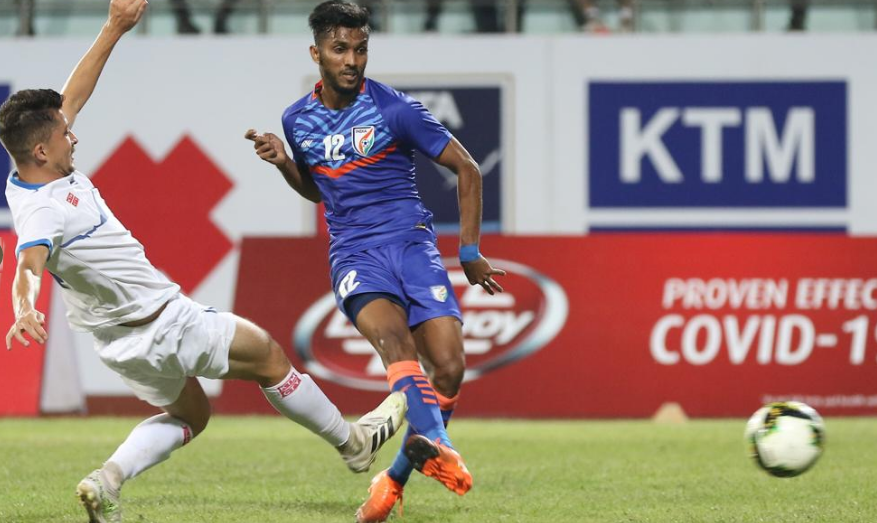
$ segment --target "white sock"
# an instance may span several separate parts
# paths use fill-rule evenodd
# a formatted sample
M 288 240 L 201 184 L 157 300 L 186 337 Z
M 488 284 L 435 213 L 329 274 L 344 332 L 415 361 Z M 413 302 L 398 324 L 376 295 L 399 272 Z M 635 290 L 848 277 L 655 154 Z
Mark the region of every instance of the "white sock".
M 127 438 L 107 461 L 104 468 L 113 469 L 107 465 L 115 464 L 121 473 L 118 485 L 113 485 L 117 488 L 127 480 L 135 477 L 149 468 L 168 459 L 173 451 L 187 443 L 192 439 L 193 433 L 189 426 L 180 420 L 163 413 L 147 419 L 134 428 Z
M 308 429 L 336 447 L 345 443 L 349 436 L 349 424 L 343 419 L 339 410 L 325 395 L 308 374 L 299 374 L 293 367 L 286 378 L 276 385 L 268 388 L 262 388 L 263 393 L 276 410 L 286 417 Z

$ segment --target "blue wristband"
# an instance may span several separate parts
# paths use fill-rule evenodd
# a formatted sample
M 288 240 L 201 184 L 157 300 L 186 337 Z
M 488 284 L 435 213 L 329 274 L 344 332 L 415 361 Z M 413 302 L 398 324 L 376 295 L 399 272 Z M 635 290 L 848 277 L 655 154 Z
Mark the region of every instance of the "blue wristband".
M 461 263 L 465 263 L 475 261 L 481 257 L 478 244 L 472 244 L 470 245 L 462 245 L 459 250 L 459 259 Z

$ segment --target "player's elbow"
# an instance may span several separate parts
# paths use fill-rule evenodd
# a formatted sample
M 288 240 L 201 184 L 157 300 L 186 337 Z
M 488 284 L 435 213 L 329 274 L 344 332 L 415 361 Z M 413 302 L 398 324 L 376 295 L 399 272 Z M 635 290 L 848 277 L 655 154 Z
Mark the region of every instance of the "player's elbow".
M 465 167 L 471 172 L 473 176 L 480 179 L 482 175 L 479 164 L 475 160 L 470 158 L 467 162 Z
M 306 191 L 302 193 L 303 197 L 312 202 L 318 204 L 322 202 L 321 196 L 318 190 L 312 190 L 310 191 Z
M 457 171 L 458 176 L 460 179 L 460 184 L 467 184 L 471 183 L 480 184 L 482 174 L 479 165 L 475 160 L 470 158 L 460 165 Z
M 19 255 L 17 265 L 17 273 L 23 277 L 33 277 L 37 278 L 41 277 L 45 267 L 45 263 L 50 253 L 47 247 L 43 245 L 36 245 L 22 250 Z

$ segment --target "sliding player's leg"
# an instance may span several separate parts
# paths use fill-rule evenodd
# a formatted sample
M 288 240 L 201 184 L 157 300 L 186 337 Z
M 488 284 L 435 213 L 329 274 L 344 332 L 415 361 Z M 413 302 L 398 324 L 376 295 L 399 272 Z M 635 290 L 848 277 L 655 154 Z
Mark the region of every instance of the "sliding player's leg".
M 168 459 L 173 451 L 185 445 L 204 430 L 210 417 L 211 410 L 207 397 L 196 378 L 188 378 L 174 403 L 161 407 L 165 412 L 149 418 L 137 425 L 126 439 L 100 469 L 94 471 L 81 481 L 77 488 L 77 495 L 89 514 L 92 523 L 109 523 L 121 521 L 120 491 L 124 483 L 152 467 Z
M 340 412 L 309 375 L 300 373 L 291 365 L 282 348 L 265 331 L 249 321 L 236 317 L 237 327 L 229 352 L 229 369 L 222 379 L 243 379 L 257 382 L 269 403 L 284 416 L 308 429 L 336 447 L 349 468 L 355 472 L 367 471 L 381 446 L 393 435 L 402 423 L 406 407 L 405 394 L 392 394 L 375 409 L 354 423 L 345 422 Z

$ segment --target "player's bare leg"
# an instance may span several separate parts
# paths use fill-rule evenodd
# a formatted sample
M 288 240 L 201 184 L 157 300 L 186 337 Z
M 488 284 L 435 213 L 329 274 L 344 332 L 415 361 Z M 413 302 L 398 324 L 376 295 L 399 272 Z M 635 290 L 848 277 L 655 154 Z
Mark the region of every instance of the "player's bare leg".
M 400 306 L 386 299 L 380 298 L 367 303 L 358 314 L 356 324 L 361 333 L 368 339 L 381 357 L 385 367 L 404 361 L 417 361 L 417 350 L 414 338 L 408 327 L 406 311 Z
M 367 304 L 357 316 L 357 327 L 371 343 L 381 357 L 385 367 L 389 369 L 403 362 L 417 362 L 416 344 L 408 328 L 406 312 L 398 305 L 386 299 L 377 299 Z M 386 471 L 382 471 L 372 480 L 369 490 L 369 496 L 356 513 L 357 522 L 370 522 L 385 521 L 397 501 L 401 499 L 403 486 L 388 475 Z M 414 424 L 411 419 L 418 407 L 409 407 L 409 434 Z M 420 406 L 419 410 L 423 410 L 421 401 Z
M 431 382 L 438 393 L 448 398 L 455 398 L 459 393 L 465 370 L 465 357 L 463 349 L 462 327 L 458 319 L 451 316 L 445 316 L 426 321 L 415 328 L 413 332 L 421 362 Z
M 123 484 L 149 468 L 168 459 L 173 451 L 187 443 L 206 428 L 210 415 L 210 406 L 206 395 L 196 378 L 189 378 L 175 403 L 162 407 L 165 413 L 154 416 L 140 423 L 107 461 L 102 468 L 94 471 L 81 481 L 77 487 L 77 494 L 89 515 L 89 523 L 113 523 L 121 521 L 122 515 L 120 500 L 120 491 Z
M 465 367 L 461 326 L 455 317 L 441 317 L 424 322 L 415 330 L 415 337 L 418 341 L 418 349 L 431 380 L 436 386 L 443 422 L 446 426 L 456 405 Z M 472 478 L 459 454 L 451 447 L 427 438 L 422 435 L 413 435 L 406 438 L 404 451 L 412 466 L 422 473 L 439 481 L 450 490 L 460 495 L 464 494 L 472 487 Z
M 265 331 L 249 321 L 238 317 L 236 331 L 229 353 L 229 370 L 224 379 L 243 379 L 257 382 L 268 400 L 280 413 L 318 435 L 336 448 L 349 468 L 355 472 L 367 472 L 381 446 L 393 436 L 402 423 L 406 408 L 406 397 L 402 394 L 392 394 L 374 410 L 353 423 L 346 422 L 337 408 L 307 374 L 301 374 L 291 365 L 282 348 Z
M 456 371 L 442 374 L 440 380 L 446 393 L 459 388 L 464 364 L 462 358 L 462 337 L 457 320 L 429 321 L 418 327 L 416 336 L 408 329 L 406 312 L 398 305 L 386 299 L 377 299 L 365 305 L 357 317 L 357 326 L 379 353 L 388 371 L 388 380 L 394 390 L 402 390 L 408 395 L 409 411 L 409 434 L 419 470 L 440 481 L 448 488 L 463 495 L 471 486 L 471 476 L 452 446 L 445 430 L 440 407 L 440 400 L 444 395 L 435 391 L 421 371 L 418 356 L 418 337 L 435 341 L 448 336 L 459 344 L 458 354 L 447 362 L 437 356 L 438 363 L 448 363 L 448 368 L 457 367 Z M 381 473 L 373 480 L 369 497 L 357 513 L 358 521 L 384 521 L 401 493 L 406 478 L 392 478 L 390 474 Z M 426 456 L 419 439 L 429 442 L 429 454 L 438 450 L 438 456 Z M 438 460 L 439 456 L 455 456 L 454 460 Z M 442 328 L 431 329 L 427 324 Z M 435 370 L 439 365 L 430 365 Z
M 412 331 L 418 356 L 436 392 L 443 422 L 446 428 L 455 407 L 465 368 L 465 361 L 461 325 L 455 317 L 447 316 L 433 319 L 419 325 Z M 357 518 L 360 523 L 386 521 L 397 502 L 401 505 L 405 484 L 414 468 L 405 453 L 406 442 L 414 433 L 409 426 L 404 438 L 403 443 L 390 468 L 381 472 L 373 478 L 368 491 L 368 497 L 357 512 Z

